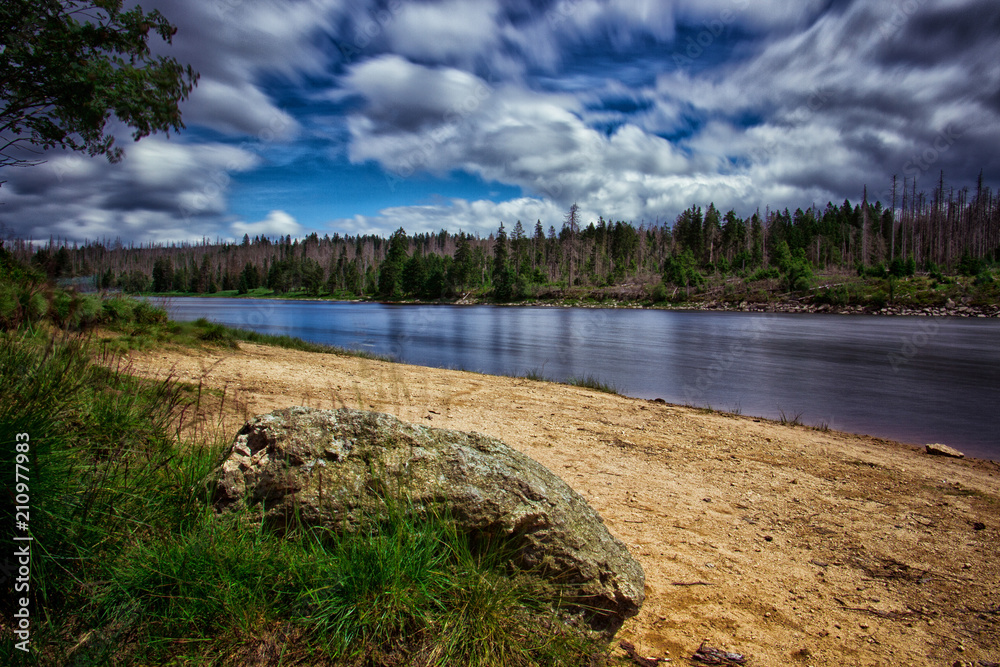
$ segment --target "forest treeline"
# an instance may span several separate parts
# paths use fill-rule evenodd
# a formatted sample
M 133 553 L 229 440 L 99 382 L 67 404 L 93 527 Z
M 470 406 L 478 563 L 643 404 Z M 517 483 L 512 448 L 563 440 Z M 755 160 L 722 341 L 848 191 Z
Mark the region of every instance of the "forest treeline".
M 497 232 L 486 237 L 445 231 L 408 235 L 402 227 L 389 237 L 312 234 L 300 239 L 244 236 L 241 242 L 155 245 L 92 242 L 68 245 L 53 238 L 47 246 L 36 248 L 22 240 L 8 240 L 9 250 L 56 278 L 92 276 L 96 288 L 143 292 L 213 293 L 230 289 L 243 293 L 265 287 L 279 294 L 299 290 L 317 296 L 436 299 L 460 297 L 472 293 L 504 301 L 537 295 L 543 288 L 662 284 L 696 290 L 709 276 L 734 274 L 750 278 L 783 278 L 789 290 L 808 289 L 815 271 L 856 271 L 863 275 L 900 277 L 921 271 L 988 275 L 987 267 L 1000 260 L 1000 194 L 979 181 L 975 189 L 945 189 L 943 174 L 931 195 L 916 192 L 916 183 L 893 184 L 890 207 L 864 197 L 861 203 L 756 212 L 744 219 L 731 210 L 723 213 L 712 204 L 687 208 L 669 225 L 649 225 L 599 219 L 584 223 L 575 204 L 559 225 L 501 223 Z

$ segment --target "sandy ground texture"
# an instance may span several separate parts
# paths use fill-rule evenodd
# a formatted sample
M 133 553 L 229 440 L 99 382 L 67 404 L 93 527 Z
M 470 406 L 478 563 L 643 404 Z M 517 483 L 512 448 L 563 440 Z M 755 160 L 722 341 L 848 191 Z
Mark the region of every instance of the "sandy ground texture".
M 413 423 L 485 433 L 497 437 L 546 465 L 585 497 L 641 563 L 646 573 L 647 598 L 641 612 L 624 626 L 618 636 L 635 644 L 640 654 L 685 664 L 701 643 L 745 655 L 750 665 L 943 665 L 1000 662 L 1000 463 L 931 457 L 916 448 L 889 441 L 623 397 L 556 384 L 242 344 L 240 350 L 160 350 L 133 354 L 134 372 L 152 377 L 172 376 L 226 391 L 227 430 L 233 434 L 248 416 L 294 405 L 327 408 L 348 407 L 383 411 Z

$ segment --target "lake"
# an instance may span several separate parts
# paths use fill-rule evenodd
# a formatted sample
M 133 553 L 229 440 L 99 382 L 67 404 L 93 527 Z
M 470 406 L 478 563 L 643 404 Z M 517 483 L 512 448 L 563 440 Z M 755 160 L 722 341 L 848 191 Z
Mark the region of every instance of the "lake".
M 781 314 L 578 308 L 421 305 L 178 297 L 162 301 L 173 319 L 186 321 L 204 317 L 223 324 L 382 354 L 413 364 L 512 375 L 534 372 L 555 380 L 592 376 L 626 395 L 774 418 L 800 419 L 802 423 L 921 444 L 941 441 L 970 455 L 1000 460 L 1000 319 L 895 317 L 819 314 Z

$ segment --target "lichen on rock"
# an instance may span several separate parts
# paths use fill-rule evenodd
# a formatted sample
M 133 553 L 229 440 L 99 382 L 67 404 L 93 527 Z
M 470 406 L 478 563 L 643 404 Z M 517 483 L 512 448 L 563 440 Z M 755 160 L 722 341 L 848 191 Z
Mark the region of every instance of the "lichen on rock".
M 640 608 L 644 598 L 644 572 L 623 543 L 610 534 L 597 512 L 576 492 L 545 467 L 497 439 L 485 435 L 407 424 L 388 414 L 354 410 L 322 410 L 294 407 L 255 417 L 240 430 L 226 458 L 213 475 L 215 508 L 221 512 L 262 505 L 264 524 L 278 531 L 297 526 L 347 530 L 384 508 L 387 497 L 406 499 L 417 511 L 433 509 L 451 515 L 460 530 L 477 537 L 503 537 L 513 549 L 514 564 L 525 571 L 573 587 L 578 614 L 589 629 L 609 637 Z

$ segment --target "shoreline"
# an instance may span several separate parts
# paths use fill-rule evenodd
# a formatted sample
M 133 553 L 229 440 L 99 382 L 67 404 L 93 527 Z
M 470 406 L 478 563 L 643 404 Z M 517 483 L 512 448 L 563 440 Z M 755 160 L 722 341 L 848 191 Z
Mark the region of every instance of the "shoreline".
M 933 317 L 1000 318 L 1000 305 L 978 306 L 963 305 L 939 306 L 913 306 L 887 305 L 879 308 L 859 305 L 845 306 L 818 305 L 791 301 L 777 302 L 740 302 L 736 304 L 716 301 L 702 302 L 688 302 L 668 305 L 629 301 L 597 301 L 557 300 L 508 302 L 501 303 L 485 299 L 466 299 L 427 301 L 423 300 L 410 300 L 392 301 L 366 298 L 348 299 L 337 299 L 325 297 L 260 295 L 179 294 L 143 293 L 140 298 L 169 299 L 174 298 L 243 299 L 343 303 L 374 303 L 399 306 L 477 306 L 614 309 L 660 310 L 686 312 L 743 312 L 766 313 L 841 315 L 863 315 L 905 317 Z
M 753 665 L 938 665 L 960 660 L 1000 661 L 1000 635 L 991 596 L 1000 575 L 994 544 L 1000 539 L 1000 462 L 972 459 L 941 459 L 899 442 L 603 393 L 567 385 L 240 343 L 240 350 L 157 349 L 132 354 L 134 372 L 149 377 L 171 376 L 224 391 L 227 438 L 251 415 L 294 405 L 327 408 L 347 407 L 389 412 L 408 422 L 491 434 L 542 463 L 582 494 L 641 562 L 647 575 L 647 603 L 619 634 L 645 654 L 678 660 L 690 656 L 704 638 L 711 645 L 749 655 Z

